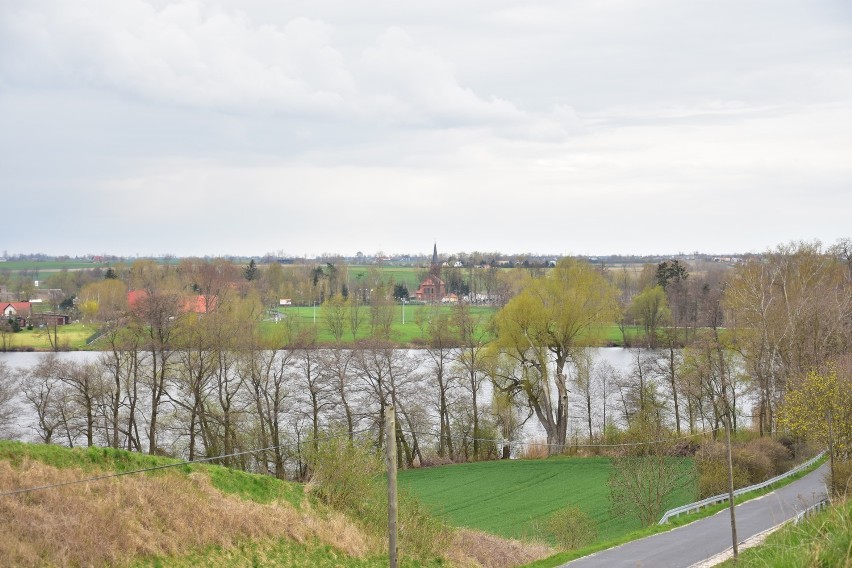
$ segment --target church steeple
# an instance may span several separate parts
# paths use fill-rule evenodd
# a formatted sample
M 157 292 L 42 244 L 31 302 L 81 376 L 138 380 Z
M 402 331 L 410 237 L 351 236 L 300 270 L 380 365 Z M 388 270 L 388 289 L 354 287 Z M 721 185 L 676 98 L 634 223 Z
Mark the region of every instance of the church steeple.
M 438 258 L 437 245 L 435 242 L 433 249 L 433 254 L 430 269 L 430 275 L 440 278 L 441 266 Z

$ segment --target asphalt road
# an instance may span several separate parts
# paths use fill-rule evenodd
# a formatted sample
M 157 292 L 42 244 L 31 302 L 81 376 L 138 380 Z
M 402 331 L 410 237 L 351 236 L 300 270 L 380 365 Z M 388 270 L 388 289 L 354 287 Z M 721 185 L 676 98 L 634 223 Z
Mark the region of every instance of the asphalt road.
M 717 514 L 670 531 L 638 540 L 567 563 L 561 566 L 573 568 L 594 567 L 659 567 L 686 568 L 706 560 L 731 548 L 730 510 L 726 509 Z M 824 480 L 829 466 L 824 465 L 801 479 L 762 497 L 746 502 L 736 507 L 738 543 L 772 528 L 794 517 L 797 513 L 818 501 L 826 494 Z

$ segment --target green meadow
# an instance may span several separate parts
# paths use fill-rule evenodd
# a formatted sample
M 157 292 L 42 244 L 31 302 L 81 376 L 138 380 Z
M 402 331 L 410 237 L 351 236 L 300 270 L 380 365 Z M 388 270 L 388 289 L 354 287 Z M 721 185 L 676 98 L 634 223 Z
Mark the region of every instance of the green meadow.
M 394 306 L 394 318 L 391 333 L 392 340 L 407 345 L 421 341 L 425 341 L 428 335 L 428 321 L 436 312 L 451 315 L 453 307 L 444 305 L 440 306 L 407 304 L 405 306 L 398 304 Z M 334 337 L 327 329 L 322 306 L 314 306 L 303 307 L 289 306 L 278 309 L 282 317 L 295 320 L 294 326 L 300 328 L 316 325 L 319 343 L 333 343 Z M 488 306 L 474 306 L 469 309 L 474 316 L 480 319 L 480 327 L 483 333 L 487 333 L 488 324 L 498 309 Z M 371 336 L 370 317 L 370 308 L 362 305 L 359 309 L 360 324 L 356 339 L 367 339 Z M 261 324 L 262 332 L 273 334 L 274 327 L 283 323 L 283 318 L 280 322 L 266 321 Z M 347 317 L 344 333 L 342 341 L 349 343 L 353 340 Z
M 604 457 L 578 458 L 559 458 L 540 460 L 517 460 L 482 462 L 400 471 L 399 477 L 400 486 L 411 492 L 426 504 L 432 512 L 452 525 L 472 528 L 511 538 L 548 539 L 541 525 L 547 516 L 569 504 L 577 506 L 587 514 L 596 525 L 599 541 L 615 539 L 641 527 L 637 519 L 612 515 L 607 481 L 611 468 L 609 459 Z M 695 500 L 695 489 L 690 486 L 673 495 L 666 509 Z M 692 468 L 692 458 L 681 458 L 684 468 Z
M 35 328 L 31 330 L 25 329 L 17 333 L 7 334 L 5 340 L 7 350 L 28 351 L 42 351 L 53 350 L 48 334 L 48 330 L 44 328 Z M 57 333 L 60 350 L 77 350 L 86 348 L 88 339 L 96 332 L 98 326 L 93 324 L 75 323 L 57 327 Z
M 356 283 L 366 278 L 370 270 L 378 270 L 385 282 L 391 282 L 391 284 L 405 284 L 410 294 L 412 294 L 418 289 L 420 282 L 420 276 L 429 269 L 428 268 L 391 266 L 380 266 L 352 265 L 348 267 L 349 281 L 351 286 L 355 286 Z

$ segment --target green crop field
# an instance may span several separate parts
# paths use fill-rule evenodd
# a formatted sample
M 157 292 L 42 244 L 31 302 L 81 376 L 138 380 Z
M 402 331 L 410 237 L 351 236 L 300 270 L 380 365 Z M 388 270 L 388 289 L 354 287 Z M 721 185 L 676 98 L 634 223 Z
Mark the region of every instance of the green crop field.
M 575 505 L 589 515 L 597 527 L 599 540 L 613 539 L 641 527 L 638 520 L 624 517 L 613 517 L 610 511 L 610 501 L 607 481 L 611 468 L 609 458 L 596 457 L 592 458 L 553 458 L 545 460 L 515 460 L 464 464 L 400 471 L 399 484 L 420 498 L 434 513 L 453 525 L 469 527 L 512 538 L 545 538 L 539 525 L 548 515 L 569 504 Z M 695 499 L 694 489 L 688 488 L 673 496 L 666 508 L 690 502 Z M 683 468 L 693 467 L 691 458 L 683 458 Z
M 68 261 L 12 261 L 0 262 L 0 271 L 8 270 L 12 272 L 27 271 L 57 271 L 65 269 L 72 270 L 77 270 L 103 267 L 106 265 L 91 262 L 70 260 Z

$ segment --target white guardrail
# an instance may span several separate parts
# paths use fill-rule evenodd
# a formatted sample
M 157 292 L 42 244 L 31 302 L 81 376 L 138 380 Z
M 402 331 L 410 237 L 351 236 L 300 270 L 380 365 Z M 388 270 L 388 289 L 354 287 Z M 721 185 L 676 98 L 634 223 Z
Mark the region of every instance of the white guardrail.
M 660 525 L 667 523 L 670 518 L 675 517 L 681 514 L 696 511 L 704 507 L 727 501 L 730 496 L 726 493 L 707 498 L 693 503 L 688 504 L 668 510 L 659 521 Z M 760 483 L 735 490 L 733 495 L 737 496 L 767 487 L 799 472 L 811 466 L 824 456 L 825 452 L 823 451 L 811 459 L 785 473 Z
M 800 512 L 799 512 L 793 520 L 793 524 L 797 525 L 805 518 L 810 515 L 820 511 L 826 508 L 829 503 L 829 499 L 826 497 L 820 501 Z

